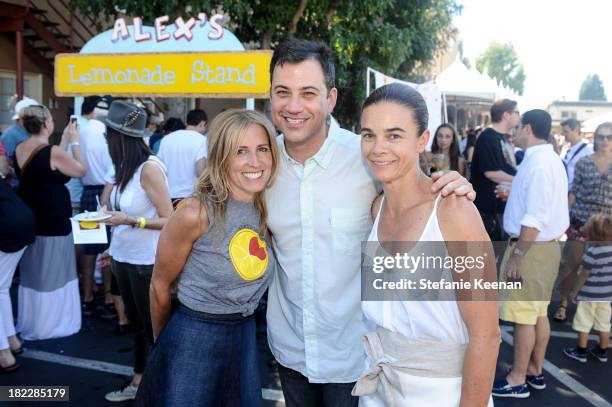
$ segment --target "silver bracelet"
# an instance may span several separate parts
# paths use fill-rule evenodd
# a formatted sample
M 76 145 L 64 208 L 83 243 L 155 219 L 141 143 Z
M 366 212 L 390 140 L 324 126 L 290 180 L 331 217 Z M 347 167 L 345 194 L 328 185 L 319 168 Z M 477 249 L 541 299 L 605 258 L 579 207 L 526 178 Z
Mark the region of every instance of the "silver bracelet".
M 80 148 L 80 142 L 72 142 L 68 144 L 69 149 L 70 148 L 74 146 L 79 146 Z

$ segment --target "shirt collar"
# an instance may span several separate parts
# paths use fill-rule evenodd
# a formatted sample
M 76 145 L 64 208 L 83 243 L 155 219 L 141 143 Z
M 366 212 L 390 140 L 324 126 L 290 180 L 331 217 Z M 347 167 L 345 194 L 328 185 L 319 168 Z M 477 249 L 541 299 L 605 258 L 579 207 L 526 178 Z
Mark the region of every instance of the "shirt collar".
M 318 165 L 324 169 L 327 169 L 331 161 L 332 157 L 333 148 L 332 146 L 337 134 L 340 130 L 338 123 L 332 118 L 327 136 L 323 144 L 317 153 L 306 161 L 313 160 Z M 302 165 L 291 157 L 286 150 L 283 136 L 282 142 L 280 144 L 280 149 L 287 162 L 293 165 Z
M 544 151 L 549 150 L 553 152 L 554 154 L 553 146 L 549 143 L 545 143 L 547 144 L 542 144 L 533 146 L 526 149 L 525 153 L 524 158 L 525 159 L 534 154 L 540 151 Z

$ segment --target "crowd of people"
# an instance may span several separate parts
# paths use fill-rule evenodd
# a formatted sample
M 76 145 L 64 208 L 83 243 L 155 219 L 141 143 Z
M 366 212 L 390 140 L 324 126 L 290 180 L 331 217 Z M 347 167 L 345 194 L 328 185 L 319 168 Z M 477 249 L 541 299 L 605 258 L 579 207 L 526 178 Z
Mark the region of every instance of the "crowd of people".
M 504 98 L 491 106 L 491 126 L 462 137 L 451 124 L 443 124 L 430 135 L 426 102 L 416 90 L 401 84 L 388 84 L 372 92 L 363 103 L 359 136 L 341 127 L 331 116 L 338 98 L 333 57 L 326 45 L 292 38 L 276 46 L 270 66 L 270 118 L 253 110 L 231 109 L 218 114 L 210 123 L 204 110 L 191 110 L 185 121 L 170 117 L 158 132 L 150 133 L 148 112 L 129 101 L 91 96 L 84 99 L 80 117 L 66 126 L 58 143 L 51 143 L 55 125 L 48 109 L 27 98 L 16 104 L 16 125 L 3 133 L 0 145 L 0 170 L 9 182 L 0 182 L 0 365 L 4 372 L 17 370 L 22 341 L 70 336 L 81 329 L 81 315 L 117 319 L 117 334 L 129 324 L 134 337 L 133 356 L 134 376 L 126 387 L 107 393 L 108 402 L 132 400 L 139 406 L 198 405 L 259 406 L 261 393 L 254 312 L 267 296 L 267 334 L 287 406 L 493 405 L 492 396 L 523 398 L 546 387 L 543 366 L 550 330 L 548 308 L 557 279 L 563 298 L 553 318 L 564 322 L 570 302 L 579 302 L 573 326 L 578 333 L 577 346 L 563 350 L 568 357 L 586 363 L 588 353 L 603 363 L 607 360 L 612 294 L 612 123 L 603 123 L 594 133 L 593 149 L 581 139 L 579 122 L 563 121 L 562 132 L 570 146 L 561 159 L 551 141 L 551 116 L 539 108 L 520 114 L 517 103 Z M 365 240 L 391 251 L 385 242 L 507 242 L 499 258 L 499 280 L 522 282 L 529 294 L 506 293 L 498 300 L 362 301 L 361 242 Z M 81 211 L 105 213 L 110 244 L 74 245 L 70 218 Z M 494 380 L 500 340 L 499 319 L 515 324 L 512 368 L 505 377 Z M 17 327 L 14 323 L 8 290 L 19 266 Z M 94 303 L 95 269 L 101 268 L 104 302 L 97 308 Z M 600 343 L 587 351 L 588 334 L 592 328 L 600 333 Z M 558 242 L 568 236 L 562 251 Z

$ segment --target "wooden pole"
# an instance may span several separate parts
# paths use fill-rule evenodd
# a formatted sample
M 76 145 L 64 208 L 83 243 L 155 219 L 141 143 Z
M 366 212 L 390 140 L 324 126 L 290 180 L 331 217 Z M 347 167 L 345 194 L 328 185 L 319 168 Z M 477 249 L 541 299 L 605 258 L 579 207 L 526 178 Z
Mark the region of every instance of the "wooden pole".
M 22 100 L 24 91 L 23 72 L 23 58 L 24 52 L 23 35 L 23 31 L 19 30 L 20 31 L 16 31 L 16 86 L 17 100 Z

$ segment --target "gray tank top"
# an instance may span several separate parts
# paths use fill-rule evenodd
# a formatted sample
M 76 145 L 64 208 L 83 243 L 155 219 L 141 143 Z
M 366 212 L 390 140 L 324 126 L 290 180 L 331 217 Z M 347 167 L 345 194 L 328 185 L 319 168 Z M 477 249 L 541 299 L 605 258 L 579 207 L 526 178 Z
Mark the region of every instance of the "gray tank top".
M 208 203 L 208 212 L 209 228 L 195 243 L 180 276 L 178 284 L 178 298 L 182 304 L 193 310 L 213 314 L 230 314 L 239 313 L 246 317 L 253 313 L 271 280 L 274 269 L 275 260 L 272 249 L 259 234 L 259 215 L 253 204 L 229 199 L 224 224 L 221 228 L 214 226 L 212 206 Z

